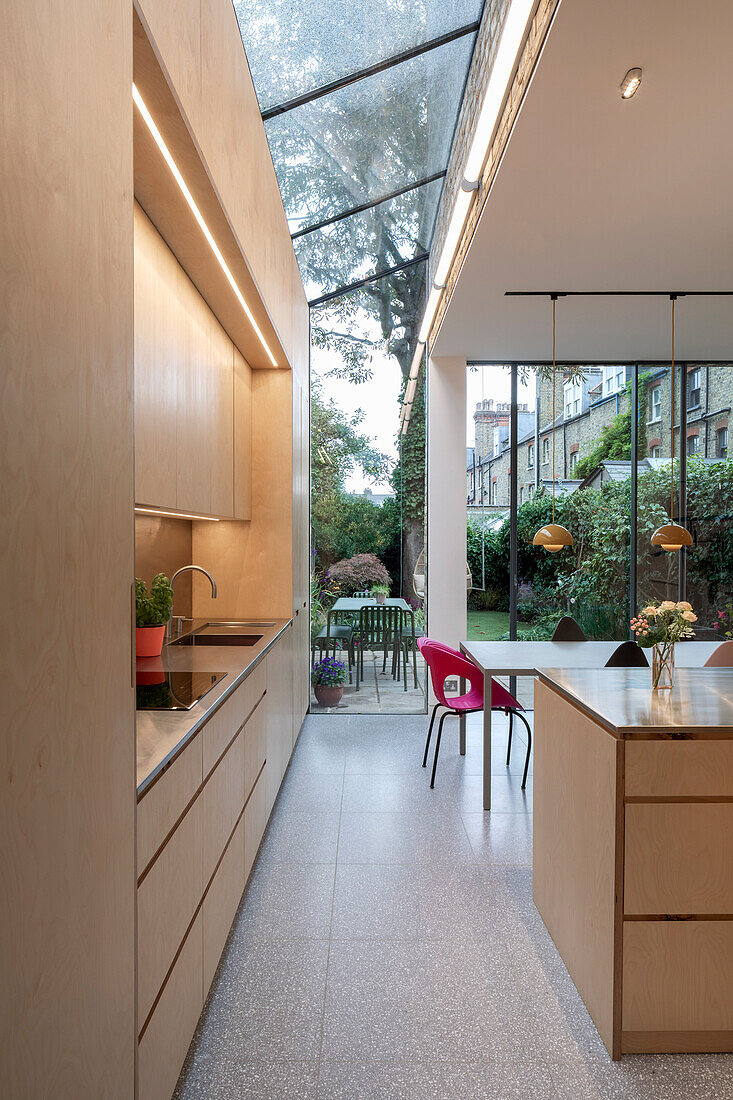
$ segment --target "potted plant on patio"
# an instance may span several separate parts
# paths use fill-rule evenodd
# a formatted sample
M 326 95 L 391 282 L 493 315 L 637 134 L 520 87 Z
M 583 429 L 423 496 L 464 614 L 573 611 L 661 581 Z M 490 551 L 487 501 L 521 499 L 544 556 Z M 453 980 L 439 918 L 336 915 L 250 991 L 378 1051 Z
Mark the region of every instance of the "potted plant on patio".
M 315 696 L 319 704 L 325 707 L 335 707 L 340 703 L 348 673 L 345 664 L 330 657 L 326 657 L 312 666 L 311 678 Z
M 149 593 L 144 581 L 136 577 L 135 582 L 136 608 L 136 655 L 140 658 L 159 657 L 162 651 L 166 623 L 170 617 L 173 601 L 173 590 L 167 575 L 160 573 L 153 578 Z
M 672 689 L 674 676 L 674 647 L 676 642 L 695 637 L 692 625 L 697 619 L 688 601 L 653 601 L 642 610 L 638 616 L 631 620 L 631 628 L 639 645 L 645 648 L 652 647 L 652 690 Z
M 376 600 L 377 604 L 385 604 L 389 591 L 389 587 L 385 585 L 377 585 L 372 587 L 371 591 Z

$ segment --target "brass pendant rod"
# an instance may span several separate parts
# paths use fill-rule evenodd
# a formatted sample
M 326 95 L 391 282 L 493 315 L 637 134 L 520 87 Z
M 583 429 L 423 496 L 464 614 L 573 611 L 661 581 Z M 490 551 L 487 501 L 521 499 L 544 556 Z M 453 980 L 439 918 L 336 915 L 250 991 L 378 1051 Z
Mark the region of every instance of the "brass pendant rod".
M 552 295 L 552 355 L 553 363 L 552 372 L 553 388 L 552 411 L 552 523 L 555 524 L 555 431 L 556 409 L 555 384 L 556 386 L 556 305 L 557 295 Z

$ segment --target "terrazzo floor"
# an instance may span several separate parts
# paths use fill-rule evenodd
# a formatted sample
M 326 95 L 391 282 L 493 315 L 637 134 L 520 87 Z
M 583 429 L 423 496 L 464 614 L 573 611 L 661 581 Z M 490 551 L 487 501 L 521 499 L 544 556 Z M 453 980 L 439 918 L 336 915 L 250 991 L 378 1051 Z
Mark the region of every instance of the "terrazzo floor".
M 497 716 L 492 764 L 495 808 L 487 815 L 480 810 L 481 766 L 479 715 L 469 720 L 467 757 L 458 756 L 457 723 L 446 724 L 435 791 L 420 765 L 426 725 L 424 716 L 360 716 L 331 714 L 307 718 L 177 1087 L 176 1099 L 373 1100 L 585 1100 L 590 1097 L 629 1100 L 733 1100 L 733 1055 L 628 1056 L 612 1064 L 531 900 L 531 777 L 525 794 L 520 790 L 523 747 L 516 740 L 510 770 L 505 767 L 505 725 Z

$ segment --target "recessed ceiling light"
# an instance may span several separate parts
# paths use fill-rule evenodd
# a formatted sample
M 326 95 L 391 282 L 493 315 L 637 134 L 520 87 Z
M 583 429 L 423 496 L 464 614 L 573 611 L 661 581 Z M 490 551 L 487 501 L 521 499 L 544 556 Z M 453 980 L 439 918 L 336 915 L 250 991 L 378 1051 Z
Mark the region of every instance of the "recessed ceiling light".
M 642 68 L 636 67 L 628 70 L 621 83 L 620 88 L 622 99 L 631 99 L 640 86 L 642 78 Z

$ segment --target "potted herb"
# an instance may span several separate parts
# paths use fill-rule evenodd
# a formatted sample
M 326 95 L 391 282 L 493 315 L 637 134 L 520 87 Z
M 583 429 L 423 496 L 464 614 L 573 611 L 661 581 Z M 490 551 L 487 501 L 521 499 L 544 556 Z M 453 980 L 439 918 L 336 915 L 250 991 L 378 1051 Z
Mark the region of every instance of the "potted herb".
M 135 581 L 136 607 L 136 656 L 141 657 L 156 657 L 161 655 L 166 625 L 170 617 L 173 603 L 173 590 L 169 580 L 162 572 L 153 577 L 149 593 L 144 582 L 137 577 Z
M 631 620 L 631 628 L 639 645 L 645 648 L 652 647 L 652 690 L 670 689 L 673 687 L 674 669 L 674 646 L 676 642 L 695 637 L 692 625 L 697 619 L 689 602 L 654 601 L 642 609 L 638 616 Z
M 372 587 L 371 591 L 376 600 L 377 604 L 385 604 L 389 591 L 389 587 L 385 585 L 377 585 Z
M 347 679 L 347 670 L 345 664 L 327 656 L 312 667 L 311 678 L 315 696 L 319 704 L 325 707 L 333 707 L 339 704 L 343 695 L 344 685 Z

